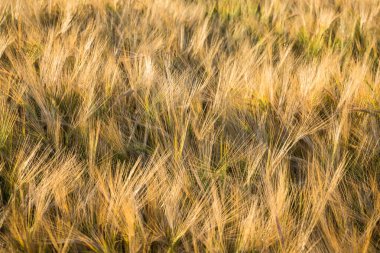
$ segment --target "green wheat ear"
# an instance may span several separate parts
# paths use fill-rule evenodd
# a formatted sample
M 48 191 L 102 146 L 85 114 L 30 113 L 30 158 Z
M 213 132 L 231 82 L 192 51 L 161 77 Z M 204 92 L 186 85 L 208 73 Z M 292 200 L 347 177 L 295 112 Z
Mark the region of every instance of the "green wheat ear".
M 270 105 L 270 102 L 268 97 L 264 95 L 259 95 L 255 93 L 254 93 L 251 98 L 250 104 L 253 111 L 256 111 L 257 109 L 261 111 L 263 111 L 267 110 Z
M 0 104 L 1 109 L 0 110 L 0 123 L 1 121 L 0 128 L 0 149 L 2 149 L 6 147 L 8 139 L 12 134 L 13 130 L 16 120 L 16 115 L 5 109 L 5 105 L 4 104 Z
M 240 17 L 242 14 L 242 7 L 240 2 L 236 0 L 230 0 L 232 1 L 226 0 L 219 0 L 214 10 L 223 20 L 228 20 Z
M 115 15 L 119 14 L 117 12 L 117 8 L 116 4 L 106 3 L 105 7 L 106 11 L 107 11 L 111 14 L 109 15 Z
M 27 42 L 25 46 L 25 52 L 27 56 L 31 61 L 32 62 L 34 62 L 42 55 L 43 51 L 42 47 L 41 45 L 37 43 Z

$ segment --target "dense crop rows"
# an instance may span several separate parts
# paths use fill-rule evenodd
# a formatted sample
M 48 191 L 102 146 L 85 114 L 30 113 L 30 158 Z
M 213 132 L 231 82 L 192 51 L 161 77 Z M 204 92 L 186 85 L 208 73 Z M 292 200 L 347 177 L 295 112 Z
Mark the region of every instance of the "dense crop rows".
M 2 0 L 0 6 L 0 244 L 3 252 L 380 252 L 380 71 L 380 2 L 376 0 L 221 0 Z

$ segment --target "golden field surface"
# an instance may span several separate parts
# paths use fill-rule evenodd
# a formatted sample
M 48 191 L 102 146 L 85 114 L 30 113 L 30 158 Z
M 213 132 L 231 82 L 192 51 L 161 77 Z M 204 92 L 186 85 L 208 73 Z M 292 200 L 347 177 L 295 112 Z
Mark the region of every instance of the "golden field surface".
M 326 252 L 380 252 L 380 1 L 373 0 L 0 0 L 0 252 Z

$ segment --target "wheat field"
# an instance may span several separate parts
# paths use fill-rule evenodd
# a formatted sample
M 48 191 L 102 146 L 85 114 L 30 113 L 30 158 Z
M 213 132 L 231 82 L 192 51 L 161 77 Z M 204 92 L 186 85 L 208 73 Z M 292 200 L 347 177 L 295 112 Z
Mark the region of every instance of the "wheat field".
M 0 0 L 0 252 L 326 252 L 380 252 L 380 12 L 380 0 Z

